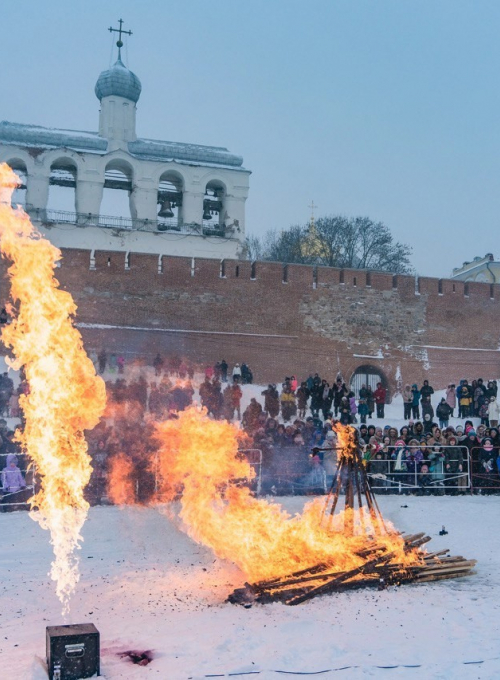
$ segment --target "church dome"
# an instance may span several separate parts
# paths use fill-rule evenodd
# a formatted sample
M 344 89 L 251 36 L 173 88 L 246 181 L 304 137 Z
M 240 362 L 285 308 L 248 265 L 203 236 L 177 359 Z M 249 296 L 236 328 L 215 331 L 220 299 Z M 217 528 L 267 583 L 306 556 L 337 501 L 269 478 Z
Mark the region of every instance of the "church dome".
M 134 73 L 124 66 L 124 65 L 119 57 L 111 69 L 102 72 L 97 81 L 95 88 L 95 94 L 100 101 L 105 97 L 114 95 L 119 96 L 132 101 L 136 103 L 139 99 L 142 87 L 139 79 Z

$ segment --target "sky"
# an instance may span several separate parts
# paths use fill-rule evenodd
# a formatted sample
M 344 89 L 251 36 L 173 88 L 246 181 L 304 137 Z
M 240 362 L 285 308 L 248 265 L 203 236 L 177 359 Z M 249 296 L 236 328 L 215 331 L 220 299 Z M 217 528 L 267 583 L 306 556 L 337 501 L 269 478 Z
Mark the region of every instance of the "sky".
M 99 103 L 93 91 L 98 75 L 117 57 L 108 28 L 121 17 L 133 32 L 123 53 L 125 64 L 139 76 L 143 89 L 138 105 L 137 132 L 141 137 L 223 146 L 244 157 L 244 166 L 252 171 L 247 209 L 247 233 L 255 235 L 309 221 L 311 200 L 317 205 L 316 215 L 362 215 L 387 224 L 396 239 L 412 249 L 411 262 L 420 275 L 445 277 L 464 262 L 491 251 L 500 260 L 497 242 L 500 210 L 500 123 L 500 2 L 496 0 L 265 0 L 185 0 L 181 3 L 164 0 L 44 0 L 26 0 L 22 3 L 2 3 L 0 27 L 2 65 L 0 69 L 1 119 L 70 129 L 97 130 Z

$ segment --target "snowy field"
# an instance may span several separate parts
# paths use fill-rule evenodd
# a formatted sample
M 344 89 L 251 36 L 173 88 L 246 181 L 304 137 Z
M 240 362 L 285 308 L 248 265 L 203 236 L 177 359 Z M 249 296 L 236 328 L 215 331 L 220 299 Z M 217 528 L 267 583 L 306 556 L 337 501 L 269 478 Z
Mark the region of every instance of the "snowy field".
M 327 671 L 321 677 L 342 678 L 482 678 L 500 678 L 500 536 L 496 530 L 496 518 L 500 510 L 500 497 L 381 497 L 381 510 L 399 529 L 407 532 L 427 531 L 432 537 L 431 550 L 449 547 L 453 554 L 479 559 L 476 577 L 376 591 L 361 591 L 321 597 L 293 608 L 282 605 L 255 605 L 249 609 L 223 603 L 229 592 L 244 580 L 234 565 L 220 561 L 207 549 L 192 542 L 171 520 L 154 509 L 92 507 L 83 531 L 85 540 L 81 552 L 81 581 L 74 596 L 68 623 L 94 622 L 101 634 L 103 676 L 110 679 L 158 678 L 172 680 L 255 673 L 256 678 L 280 678 L 284 672 L 300 674 Z M 25 511 L 0 515 L 1 552 L 0 677 L 11 680 L 44 680 L 45 626 L 63 623 L 53 583 L 46 577 L 52 556 L 47 534 L 34 523 Z M 126 650 L 151 650 L 155 659 L 146 667 L 136 666 L 119 655 Z M 292 512 L 301 510 L 303 498 L 283 498 L 284 505 Z M 442 538 L 438 534 L 443 523 L 450 533 Z

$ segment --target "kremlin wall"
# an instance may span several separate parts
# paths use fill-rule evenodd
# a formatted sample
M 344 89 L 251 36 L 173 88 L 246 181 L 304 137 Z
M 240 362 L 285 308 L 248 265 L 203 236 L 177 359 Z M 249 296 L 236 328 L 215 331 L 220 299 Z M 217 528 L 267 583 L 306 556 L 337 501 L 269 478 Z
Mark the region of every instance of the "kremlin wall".
M 63 288 L 72 294 L 78 307 L 77 322 L 88 350 L 123 353 L 127 360 L 142 359 L 150 363 L 155 354 L 184 356 L 201 366 L 210 365 L 223 358 L 230 364 L 246 361 L 253 370 L 256 383 L 281 382 L 286 375 L 294 374 L 301 378 L 316 372 L 332 381 L 339 369 L 347 381 L 361 367 L 371 367 L 380 373 L 392 396 L 402 384 L 429 380 L 436 389 L 463 378 L 497 378 L 500 374 L 500 285 L 446 280 L 364 271 L 272 263 L 165 256 L 150 254 L 65 249 L 56 275 Z M 3 302 L 9 293 L 5 277 L 7 262 L 1 261 Z

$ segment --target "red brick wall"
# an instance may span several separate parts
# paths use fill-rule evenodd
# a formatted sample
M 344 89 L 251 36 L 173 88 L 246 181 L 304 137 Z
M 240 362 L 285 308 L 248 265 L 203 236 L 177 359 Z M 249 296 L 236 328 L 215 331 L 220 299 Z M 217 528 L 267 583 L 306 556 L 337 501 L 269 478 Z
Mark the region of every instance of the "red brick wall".
M 222 271 L 219 260 L 193 259 L 164 256 L 160 273 L 158 255 L 130 253 L 127 270 L 124 253 L 96 251 L 94 268 L 90 269 L 90 252 L 66 249 L 56 274 L 63 288 L 72 293 L 78 306 L 77 323 L 135 327 L 150 330 L 81 328 L 87 348 L 127 352 L 129 357 L 143 356 L 151 360 L 155 353 L 180 354 L 202 364 L 210 364 L 223 357 L 230 363 L 248 361 L 259 382 L 278 381 L 293 373 L 300 377 L 316 371 L 333 379 L 339 368 L 347 379 L 359 365 L 370 364 L 381 368 L 394 392 L 398 370 L 404 382 L 422 381 L 427 376 L 437 388 L 464 377 L 499 377 L 500 286 L 464 282 L 351 270 L 260 262 L 225 261 Z M 5 275 L 6 262 L 2 262 L 2 300 L 9 296 Z M 490 350 L 473 352 L 466 349 Z

